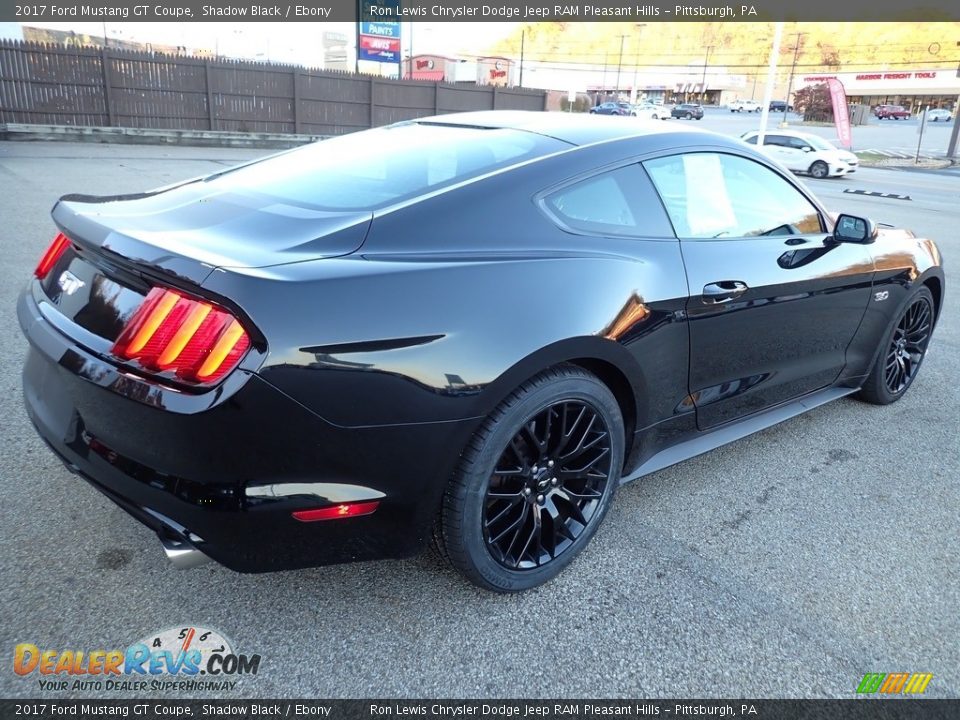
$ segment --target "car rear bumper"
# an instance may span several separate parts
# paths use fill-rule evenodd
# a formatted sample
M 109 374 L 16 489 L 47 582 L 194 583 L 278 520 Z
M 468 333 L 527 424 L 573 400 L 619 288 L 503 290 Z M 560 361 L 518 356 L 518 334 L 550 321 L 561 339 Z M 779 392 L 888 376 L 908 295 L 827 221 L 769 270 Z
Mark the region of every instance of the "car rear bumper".
M 427 539 L 446 482 L 477 421 L 463 421 L 354 428 L 333 426 L 255 374 L 243 372 L 228 397 L 211 397 L 226 386 L 198 395 L 189 395 L 125 373 L 63 335 L 46 320 L 29 290 L 21 295 L 17 314 L 30 345 L 22 377 L 26 410 L 38 433 L 69 468 L 166 540 L 195 548 L 234 571 L 258 572 L 389 557 L 405 557 L 418 551 Z M 377 499 L 380 504 L 371 515 L 318 522 L 299 522 L 292 511 Z

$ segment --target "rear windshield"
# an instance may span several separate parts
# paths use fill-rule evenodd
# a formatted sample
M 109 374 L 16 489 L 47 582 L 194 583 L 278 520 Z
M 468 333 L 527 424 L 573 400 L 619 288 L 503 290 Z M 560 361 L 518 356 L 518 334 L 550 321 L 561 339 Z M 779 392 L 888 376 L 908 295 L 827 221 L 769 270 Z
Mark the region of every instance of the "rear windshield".
M 319 142 L 229 172 L 206 181 L 220 189 L 271 197 L 283 202 L 327 210 L 355 210 L 374 209 L 423 194 L 488 172 L 571 147 L 563 141 L 513 129 L 492 129 L 434 124 L 406 123 L 341 136 Z

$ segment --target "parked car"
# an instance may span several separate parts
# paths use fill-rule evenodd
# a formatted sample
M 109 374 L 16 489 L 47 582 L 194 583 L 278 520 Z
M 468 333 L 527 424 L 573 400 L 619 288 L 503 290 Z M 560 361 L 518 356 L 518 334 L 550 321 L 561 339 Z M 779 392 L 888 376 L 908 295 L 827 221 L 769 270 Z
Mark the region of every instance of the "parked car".
M 670 115 L 674 118 L 683 118 L 689 120 L 693 119 L 700 120 L 702 119 L 704 114 L 702 106 L 695 104 L 684 103 L 672 107 Z
M 732 102 L 728 106 L 731 112 L 760 112 L 761 108 L 761 104 L 753 100 L 737 100 Z
M 593 114 L 629 116 L 633 114 L 632 106 L 628 103 L 622 102 L 606 102 L 592 108 L 588 111 Z
M 70 470 L 156 532 L 171 558 L 183 566 L 211 558 L 234 570 L 254 572 L 411 555 L 432 535 L 454 567 L 479 586 L 506 593 L 534 587 L 557 575 L 586 547 L 607 513 L 619 485 L 850 394 L 880 405 L 898 401 L 916 379 L 941 308 L 945 277 L 934 242 L 851 215 L 834 216 L 788 172 L 739 140 L 664 124 L 602 123 L 570 113 L 477 112 L 425 118 L 341 136 L 153 191 L 111 196 L 65 195 L 51 210 L 58 231 L 18 301 L 18 319 L 29 344 L 22 380 L 27 413 L 37 431 Z M 852 428 L 898 419 L 871 413 Z M 119 516 L 105 512 L 84 522 L 112 522 Z
M 785 111 L 792 112 L 794 108 L 791 104 L 789 104 L 785 101 L 773 100 L 769 103 L 768 110 L 774 112 L 781 112 Z
M 946 109 L 933 109 L 927 112 L 927 122 L 950 122 L 952 119 L 952 115 L 950 111 Z
M 670 114 L 661 106 L 655 105 L 651 103 L 644 103 L 639 105 L 634 106 L 632 114 L 637 117 L 652 119 L 666 119 Z
M 817 135 L 796 131 L 778 130 L 765 134 L 761 151 L 781 163 L 790 170 L 808 174 L 818 179 L 848 175 L 858 170 L 859 160 L 855 154 L 837 147 Z M 740 136 L 747 144 L 757 145 L 758 131 L 750 131 Z
M 874 114 L 879 119 L 905 120 L 911 118 L 911 113 L 902 106 L 898 105 L 878 105 L 874 110 Z

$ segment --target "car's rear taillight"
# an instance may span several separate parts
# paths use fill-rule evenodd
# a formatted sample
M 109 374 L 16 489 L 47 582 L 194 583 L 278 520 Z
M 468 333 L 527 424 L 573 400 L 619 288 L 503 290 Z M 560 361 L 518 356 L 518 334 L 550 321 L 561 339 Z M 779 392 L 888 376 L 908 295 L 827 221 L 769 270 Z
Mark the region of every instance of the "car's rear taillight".
M 154 287 L 121 331 L 112 349 L 114 355 L 125 360 L 134 360 L 146 370 L 154 372 L 173 372 L 179 379 L 192 383 L 213 383 L 236 367 L 250 345 L 249 336 L 236 318 L 226 310 L 210 303 L 167 288 Z
M 35 276 L 39 279 L 44 279 L 66 250 L 70 246 L 71 242 L 63 233 L 58 233 L 50 245 L 42 256 L 34 272 Z

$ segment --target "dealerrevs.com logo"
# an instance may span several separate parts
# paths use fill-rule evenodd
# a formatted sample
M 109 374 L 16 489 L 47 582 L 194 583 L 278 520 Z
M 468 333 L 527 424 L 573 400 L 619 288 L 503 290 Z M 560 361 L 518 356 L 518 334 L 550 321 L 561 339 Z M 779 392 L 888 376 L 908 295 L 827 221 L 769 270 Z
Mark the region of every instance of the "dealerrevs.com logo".
M 90 690 L 95 691 L 229 691 L 235 688 L 238 676 L 257 675 L 262 660 L 259 654 L 237 654 L 229 640 L 217 631 L 194 626 L 185 626 L 154 633 L 124 649 L 103 650 L 49 649 L 30 643 L 20 643 L 15 646 L 13 669 L 17 675 L 36 678 L 42 691 Z

